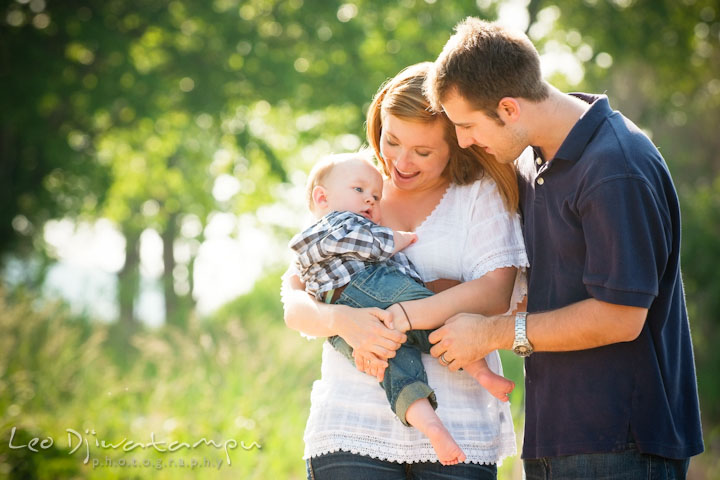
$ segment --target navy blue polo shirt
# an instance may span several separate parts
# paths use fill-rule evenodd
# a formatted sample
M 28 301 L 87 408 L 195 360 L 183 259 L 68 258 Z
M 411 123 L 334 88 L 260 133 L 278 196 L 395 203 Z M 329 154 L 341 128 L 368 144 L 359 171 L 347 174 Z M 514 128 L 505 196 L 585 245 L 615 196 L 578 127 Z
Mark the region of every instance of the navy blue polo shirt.
M 680 213 L 678 199 L 668 168 L 655 146 L 632 122 L 610 108 L 607 97 L 574 94 L 592 105 L 570 132 L 554 158 L 547 163 L 537 155 L 523 155 L 518 161 L 524 236 L 531 267 L 528 278 L 528 309 L 529 313 L 557 309 L 591 297 L 608 303 L 649 308 L 648 318 L 637 340 L 581 351 L 536 353 L 526 359 L 526 419 L 523 458 L 532 458 L 626 450 L 629 441 L 634 441 L 640 452 L 671 458 L 686 458 L 702 452 L 703 446 L 693 353 L 680 271 Z

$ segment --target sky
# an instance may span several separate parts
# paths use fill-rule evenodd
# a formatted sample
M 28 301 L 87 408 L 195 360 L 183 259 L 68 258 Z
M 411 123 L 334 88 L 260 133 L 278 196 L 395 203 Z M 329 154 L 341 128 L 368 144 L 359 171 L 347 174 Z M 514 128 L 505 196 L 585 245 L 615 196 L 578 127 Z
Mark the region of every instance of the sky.
M 302 188 L 297 188 L 281 202 L 260 210 L 254 215 L 237 216 L 227 213 L 218 213 L 212 216 L 204 232 L 206 239 L 199 247 L 195 265 L 195 297 L 199 314 L 209 314 L 225 303 L 249 291 L 268 265 L 290 263 L 290 253 L 283 240 L 275 237 L 268 225 L 280 223 L 300 229 L 307 219 L 288 205 L 303 205 Z M 48 222 L 43 234 L 59 262 L 49 269 L 45 284 L 45 293 L 49 298 L 58 297 L 68 300 L 75 312 L 86 312 L 99 320 L 112 321 L 118 316 L 116 301 L 117 273 L 123 266 L 125 240 L 109 220 L 102 219 L 93 224 L 83 223 L 77 224 L 68 219 Z M 146 230 L 141 237 L 141 293 L 136 313 L 140 320 L 151 327 L 163 324 L 164 312 L 161 278 L 162 270 L 162 241 L 156 231 Z M 189 253 L 183 254 L 181 242 L 175 253 L 178 260 L 189 257 Z

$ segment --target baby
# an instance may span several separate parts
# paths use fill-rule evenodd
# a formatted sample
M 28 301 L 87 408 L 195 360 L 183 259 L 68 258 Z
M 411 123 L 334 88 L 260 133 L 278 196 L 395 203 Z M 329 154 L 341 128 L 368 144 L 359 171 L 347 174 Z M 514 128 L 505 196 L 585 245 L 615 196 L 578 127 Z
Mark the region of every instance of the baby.
M 307 190 L 308 205 L 318 221 L 290 241 L 290 246 L 297 254 L 296 265 L 307 292 L 322 302 L 343 304 L 355 307 L 376 307 L 386 309 L 392 305 L 433 295 L 423 284 L 413 265 L 401 251 L 418 239 L 414 233 L 395 231 L 379 225 L 383 180 L 379 171 L 364 153 L 331 155 L 320 161 L 310 173 Z M 435 412 L 437 405 L 434 392 L 427 383 L 427 378 L 421 359 L 421 353 L 429 353 L 431 346 L 428 337 L 432 330 L 412 330 L 409 317 L 405 316 L 386 326 L 407 334 L 407 340 L 389 361 L 381 384 L 393 411 L 404 424 L 416 427 L 428 437 L 442 464 L 447 465 L 463 462 L 466 457 Z M 492 372 L 483 358 L 464 368 L 493 395 L 505 402 L 515 383 Z M 334 348 L 352 360 L 352 349 L 339 335 L 328 339 Z

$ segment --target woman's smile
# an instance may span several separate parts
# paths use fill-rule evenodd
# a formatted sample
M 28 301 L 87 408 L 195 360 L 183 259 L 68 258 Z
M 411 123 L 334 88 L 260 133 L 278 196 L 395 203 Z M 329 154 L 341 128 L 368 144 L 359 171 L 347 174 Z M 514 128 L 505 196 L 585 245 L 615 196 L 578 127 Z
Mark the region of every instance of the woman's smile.
M 396 165 L 394 168 L 396 172 L 401 178 L 405 179 L 409 179 L 419 175 L 420 171 L 411 172 L 407 172 L 401 171 Z

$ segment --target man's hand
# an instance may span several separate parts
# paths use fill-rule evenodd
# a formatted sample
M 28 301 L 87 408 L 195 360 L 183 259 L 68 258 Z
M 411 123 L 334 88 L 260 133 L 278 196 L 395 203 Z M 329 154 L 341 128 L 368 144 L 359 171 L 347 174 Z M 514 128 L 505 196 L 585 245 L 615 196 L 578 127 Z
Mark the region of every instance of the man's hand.
M 441 364 L 446 365 L 451 371 L 455 371 L 483 358 L 491 352 L 499 348 L 509 348 L 512 343 L 513 334 L 511 317 L 505 316 L 486 317 L 478 314 L 467 314 L 463 313 L 452 317 L 441 327 L 430 334 L 429 338 L 430 342 L 436 344 L 431 348 L 430 353 L 439 360 Z

